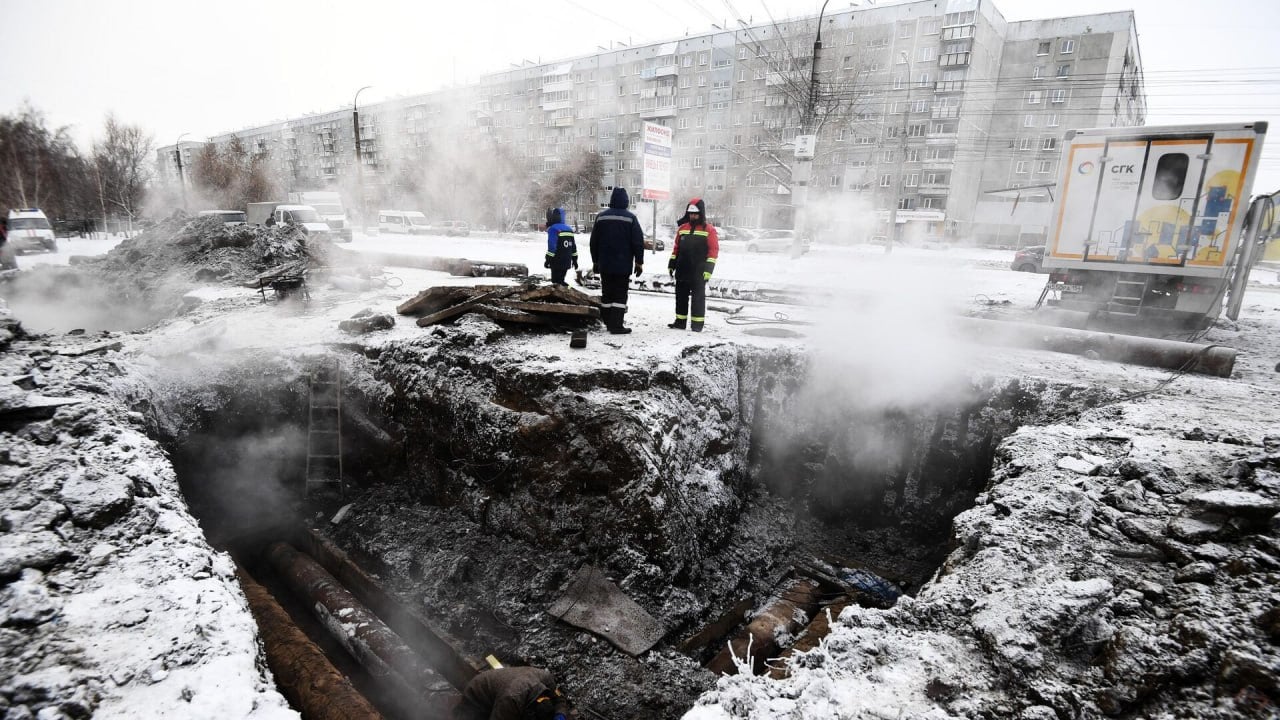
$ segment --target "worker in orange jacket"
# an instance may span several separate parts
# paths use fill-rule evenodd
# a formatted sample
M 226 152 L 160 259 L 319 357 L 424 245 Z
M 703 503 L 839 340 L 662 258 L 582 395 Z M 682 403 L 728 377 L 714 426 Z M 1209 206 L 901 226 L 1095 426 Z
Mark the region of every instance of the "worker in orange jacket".
M 680 221 L 668 266 L 669 274 L 676 280 L 676 320 L 667 327 L 680 330 L 686 329 L 686 323 L 693 332 L 701 332 L 705 322 L 705 286 L 713 273 L 718 255 L 718 237 L 716 228 L 706 220 L 704 200 L 694 197 L 689 203 L 685 214 Z

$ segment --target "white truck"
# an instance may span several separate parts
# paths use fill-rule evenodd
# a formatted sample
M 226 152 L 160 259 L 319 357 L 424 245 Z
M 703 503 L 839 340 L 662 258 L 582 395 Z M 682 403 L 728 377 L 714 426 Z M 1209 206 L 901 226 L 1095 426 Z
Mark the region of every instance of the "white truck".
M 315 209 L 310 206 L 272 202 L 247 203 L 247 222 L 251 225 L 294 225 L 300 227 L 306 233 L 320 237 L 331 237 L 329 226 L 321 220 Z
M 1078 312 L 1110 325 L 1173 326 L 1199 330 L 1209 326 L 1221 311 L 1224 295 L 1234 279 L 1240 283 L 1232 295 L 1243 293 L 1243 278 L 1256 257 L 1252 242 L 1260 236 L 1264 212 L 1257 203 L 1251 210 L 1249 200 L 1267 126 L 1265 122 L 1231 124 L 1073 130 L 1066 135 L 1043 268 L 1051 274 L 1039 302 Z
M 306 205 L 313 207 L 325 223 L 329 226 L 331 234 L 335 240 L 350 242 L 352 238 L 352 229 L 339 193 L 328 191 L 305 191 L 288 193 L 288 199 L 291 204 Z

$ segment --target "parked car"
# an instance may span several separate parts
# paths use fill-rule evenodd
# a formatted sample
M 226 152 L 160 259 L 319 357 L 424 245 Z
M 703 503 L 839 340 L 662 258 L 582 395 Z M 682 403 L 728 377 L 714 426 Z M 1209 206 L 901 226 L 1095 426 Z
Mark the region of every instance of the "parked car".
M 416 211 L 380 210 L 378 216 L 378 228 L 380 233 L 413 234 L 429 234 L 432 229 L 429 225 L 424 214 Z
M 666 246 L 665 242 L 661 239 L 656 239 L 647 235 L 644 240 L 644 246 L 645 250 L 650 250 L 660 252 L 665 250 Z
M 752 253 L 759 252 L 791 252 L 795 239 L 795 230 L 765 230 L 758 233 L 747 241 L 747 251 Z M 802 254 L 810 251 L 810 239 L 804 238 L 800 242 L 800 250 Z
M 434 224 L 431 228 L 433 232 L 442 233 L 448 236 L 468 236 L 470 233 L 470 227 L 468 223 L 464 221 L 452 220 L 446 220 Z
M 1047 246 L 1041 245 L 1036 246 L 1029 246 L 1017 251 L 1011 264 L 1012 269 L 1016 271 L 1039 273 L 1044 272 L 1042 265 L 1044 256 Z

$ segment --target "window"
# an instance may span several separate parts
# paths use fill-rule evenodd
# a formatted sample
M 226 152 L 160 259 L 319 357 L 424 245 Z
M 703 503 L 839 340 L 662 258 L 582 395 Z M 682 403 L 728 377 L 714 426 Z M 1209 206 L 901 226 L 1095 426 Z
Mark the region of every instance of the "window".
M 705 51 L 698 54 L 698 63 L 700 66 L 704 66 L 708 64 L 709 58 L 709 53 Z
M 1046 127 L 1055 127 L 1059 126 L 1059 117 L 1056 113 L 1054 114 L 1050 114 L 1046 116 Z
M 907 135 L 910 137 L 922 137 L 925 133 L 927 124 L 921 123 L 919 124 L 910 125 L 907 130 Z
M 1060 50 L 1060 54 L 1071 54 L 1074 50 L 1074 39 L 1065 39 L 1061 41 Z
M 894 150 L 886 150 L 881 152 L 881 162 L 890 163 L 894 162 L 895 154 Z
M 918 87 L 927 87 L 930 85 L 931 77 L 929 73 L 920 73 L 917 79 L 917 83 Z
M 906 84 L 906 80 L 904 76 L 898 75 L 900 76 L 895 76 L 894 80 L 893 89 L 896 90 L 901 90 L 905 88 Z
M 1056 150 L 1057 146 L 1057 138 L 1052 137 L 1048 137 L 1043 139 L 1042 150 L 1051 151 Z
M 745 60 L 747 57 L 747 49 L 744 45 L 738 49 L 738 54 L 737 56 L 739 60 Z
M 699 74 L 697 79 L 697 83 L 698 87 L 706 87 L 707 83 L 707 79 L 705 74 Z
M 1065 64 L 1057 66 L 1056 78 L 1065 78 L 1069 77 L 1070 71 L 1070 65 Z
M 911 198 L 902 198 L 898 200 L 897 206 L 899 210 L 912 210 L 914 207 L 914 200 Z
M 1040 104 L 1042 95 L 1041 91 L 1033 90 L 1028 93 L 1028 98 L 1027 100 L 1028 104 Z
M 1168 201 L 1181 199 L 1189 166 L 1189 156 L 1185 153 L 1167 153 L 1161 157 L 1157 163 L 1156 172 L 1152 189 L 1153 197 L 1158 200 Z
M 693 58 L 691 54 L 690 55 L 686 55 L 681 58 L 681 67 L 691 67 Z
M 1047 55 L 1050 53 L 1052 42 L 1039 42 L 1037 50 L 1037 56 L 1042 56 Z
M 840 187 L 841 181 L 840 176 L 834 175 L 829 176 L 829 187 L 836 188 Z
M 1026 161 L 1018 161 L 1015 165 L 1015 174 L 1026 174 L 1027 170 L 1028 162 Z
M 1035 127 L 1035 115 L 1027 114 L 1024 119 L 1024 127 Z
M 910 112 L 916 113 L 927 112 L 929 111 L 929 100 L 925 99 L 912 100 Z
M 1041 79 L 1042 75 L 1043 67 L 1041 66 L 1035 66 L 1033 69 L 1032 79 Z
M 1040 161 L 1037 168 L 1037 172 L 1042 174 L 1053 173 L 1053 161 L 1046 160 L 1044 161 Z
M 914 21 L 910 21 L 899 24 L 898 31 L 898 37 L 904 39 L 913 37 L 915 24 Z
M 892 175 L 888 174 L 883 174 L 880 176 L 879 185 L 881 187 L 890 187 L 892 183 Z
M 905 153 L 905 162 L 919 162 L 920 158 L 920 153 L 919 149 L 908 149 Z
M 1051 91 L 1050 98 L 1051 103 L 1063 103 L 1066 98 L 1066 89 L 1056 89 Z
M 924 35 L 932 35 L 940 33 L 941 22 L 939 18 L 925 18 L 921 20 L 920 32 Z
M 919 184 L 919 173 L 912 173 L 905 176 L 905 185 L 908 187 L 917 187 Z
M 936 58 L 936 48 L 932 47 L 922 47 L 917 52 L 917 62 L 933 62 Z
M 1033 146 L 1033 139 L 1024 137 L 1019 139 L 1018 144 L 1018 150 L 1023 151 L 1030 151 Z
M 694 157 L 693 160 L 693 168 L 701 168 L 703 165 L 703 157 Z
M 689 125 L 689 117 L 683 117 L 678 119 L 677 128 L 680 129 L 688 129 Z

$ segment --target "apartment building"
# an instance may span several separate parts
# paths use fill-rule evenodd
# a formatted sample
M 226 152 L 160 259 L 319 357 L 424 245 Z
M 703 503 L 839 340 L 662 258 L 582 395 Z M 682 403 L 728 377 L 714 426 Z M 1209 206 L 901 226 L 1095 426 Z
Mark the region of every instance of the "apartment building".
M 548 63 L 527 63 L 487 75 L 473 85 L 361 106 L 360 115 L 365 194 L 371 206 L 388 203 L 455 204 L 444 194 L 429 194 L 432 170 L 499 155 L 518 168 L 516 183 L 529 187 L 544 181 L 582 153 L 597 153 L 605 167 L 595 202 L 578 202 L 576 221 L 586 221 L 615 184 L 635 190 L 642 186 L 642 122 L 658 122 L 673 129 L 672 204 L 658 204 L 658 217 L 671 220 L 683 198 L 702 196 L 719 224 L 754 227 L 790 227 L 794 138 L 808 128 L 817 138 L 808 198 L 808 221 L 818 237 L 852 241 L 887 234 L 888 209 L 897 204 L 898 234 L 1002 242 L 1037 233 L 1039 196 L 1030 191 L 1015 204 L 1012 194 L 988 191 L 1053 181 L 1062 134 L 1069 128 L 1143 124 L 1146 107 L 1142 68 L 1132 12 L 1008 23 L 992 3 L 975 0 L 923 1 L 837 11 L 822 18 L 816 87 L 810 84 L 819 19 L 812 17 L 727 29 L 639 47 L 615 47 L 582 57 Z M 288 188 L 337 187 L 355 194 L 353 113 L 346 109 L 221 135 L 210 140 L 223 145 L 236 138 L 252 152 L 262 153 Z M 495 225 L 520 217 L 536 222 L 542 211 L 523 202 L 523 188 L 508 188 L 484 209 L 467 203 L 473 222 Z M 176 177 L 172 146 L 158 151 L 161 177 Z M 459 216 L 459 207 L 421 207 L 429 214 Z

